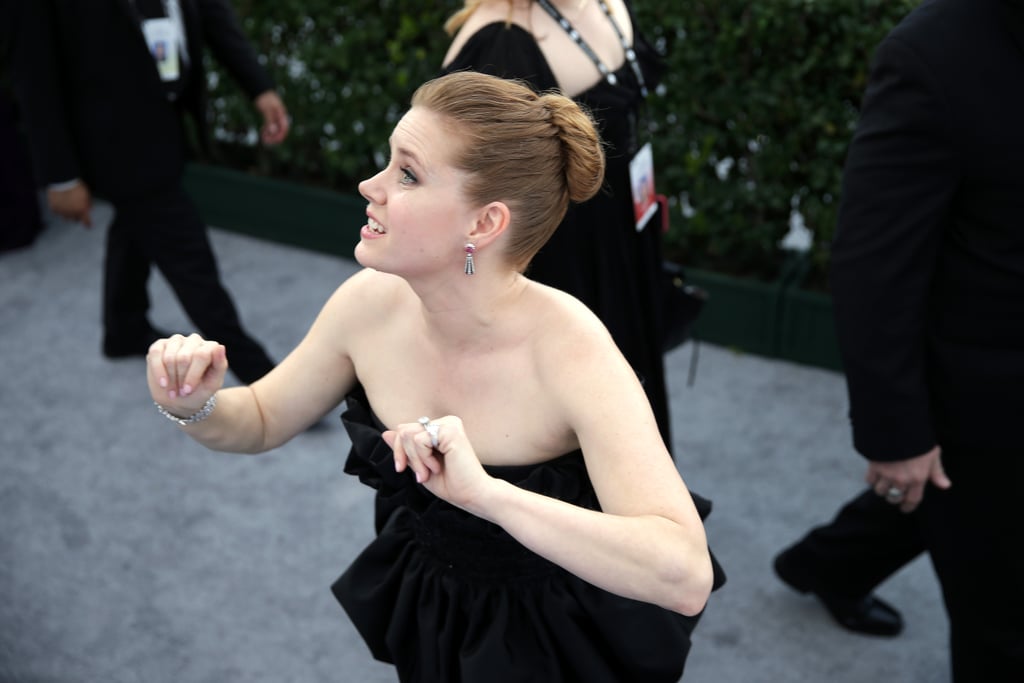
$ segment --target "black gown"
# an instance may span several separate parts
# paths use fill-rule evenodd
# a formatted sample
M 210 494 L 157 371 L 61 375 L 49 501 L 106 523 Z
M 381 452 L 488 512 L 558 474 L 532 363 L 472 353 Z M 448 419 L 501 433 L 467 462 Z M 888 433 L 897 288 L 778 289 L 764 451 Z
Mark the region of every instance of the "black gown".
M 380 435 L 385 427 L 374 415 L 361 388 L 347 398 L 343 421 L 353 444 L 344 469 L 377 490 L 377 536 L 331 588 L 376 659 L 394 664 L 402 682 L 445 683 L 473 682 L 618 683 L 633 681 L 675 683 L 681 676 L 696 618 L 685 617 L 653 605 L 617 596 L 588 583 L 525 548 L 500 527 L 450 505 L 417 484 L 411 472 L 395 473 L 392 452 Z M 537 465 L 486 467 L 487 471 L 520 487 L 591 509 L 600 509 L 580 452 L 576 451 Z M 709 504 L 694 496 L 703 517 Z M 724 579 L 716 563 L 716 586 Z
M 533 260 L 525 274 L 532 279 L 570 293 L 588 306 L 604 323 L 623 354 L 642 381 L 667 449 L 672 450 L 672 445 L 662 346 L 661 235 L 657 219 L 652 219 L 641 233 L 636 231 L 628 164 L 638 149 L 637 122 L 643 99 L 637 77 L 626 61 L 615 73 L 617 85 L 602 80 L 573 99 L 588 109 L 595 118 L 606 149 L 607 162 L 604 188 L 593 198 L 581 204 L 571 204 L 563 222 Z M 520 26 L 497 22 L 485 26 L 471 36 L 444 72 L 471 70 L 525 81 L 537 92 L 558 89 L 558 83 L 533 36 Z M 634 48 L 648 88 L 652 90 L 664 67 L 659 56 L 634 29 Z

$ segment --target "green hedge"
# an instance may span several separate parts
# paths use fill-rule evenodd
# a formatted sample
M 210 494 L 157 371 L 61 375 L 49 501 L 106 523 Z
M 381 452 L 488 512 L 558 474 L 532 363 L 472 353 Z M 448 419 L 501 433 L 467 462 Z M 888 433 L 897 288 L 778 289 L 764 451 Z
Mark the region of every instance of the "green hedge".
M 409 4 L 386 0 L 338 2 L 334 0 L 232 0 L 245 30 L 274 77 L 294 123 L 290 136 L 283 146 L 267 150 L 254 147 L 259 118 L 233 82 L 211 61 L 211 107 L 215 137 L 214 160 L 233 167 L 352 192 L 358 181 L 374 172 L 385 155 L 387 138 L 416 86 L 436 73 L 447 39 L 441 26 L 458 2 L 426 3 L 412 15 L 402 9 Z
M 639 24 L 650 27 L 672 64 L 664 84 L 664 96 L 652 101 L 658 180 L 675 205 L 669 242 L 674 256 L 704 268 L 765 279 L 778 278 L 785 256 L 777 244 L 788 231 L 792 211 L 796 209 L 815 236 L 808 277 L 817 285 L 823 283 L 836 214 L 843 160 L 856 120 L 873 49 L 895 23 L 917 3 L 904 0 L 769 0 L 758 3 L 735 0 L 681 3 L 677 11 L 656 10 L 653 2 L 638 6 Z
M 893 24 L 917 3 L 909 0 L 715 0 L 677 3 L 636 0 L 638 23 L 668 58 L 668 74 L 648 108 L 655 150 L 659 191 L 668 195 L 674 208 L 668 240 L 668 254 L 692 266 L 767 280 L 777 279 L 786 257 L 777 244 L 788 231 L 792 212 L 797 210 L 815 236 L 808 269 L 809 283 L 820 285 L 824 280 L 839 191 L 842 161 L 855 122 L 872 50 Z M 232 167 L 349 192 L 361 178 L 373 174 L 386 158 L 386 140 L 415 86 L 436 74 L 448 42 L 441 24 L 462 1 L 423 3 L 411 14 L 409 4 L 388 0 L 282 0 L 276 3 L 234 0 L 243 24 L 278 83 L 295 124 L 287 144 L 267 151 L 254 145 L 257 117 L 230 80 L 214 68 L 211 107 L 216 137 L 214 160 Z

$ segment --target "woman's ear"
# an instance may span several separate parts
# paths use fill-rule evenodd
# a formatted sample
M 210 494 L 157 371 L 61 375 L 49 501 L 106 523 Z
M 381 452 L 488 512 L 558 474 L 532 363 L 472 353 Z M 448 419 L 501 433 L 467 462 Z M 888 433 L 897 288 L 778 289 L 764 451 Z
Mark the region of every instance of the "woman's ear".
M 479 212 L 473 229 L 466 239 L 479 248 L 492 242 L 502 235 L 510 223 L 510 211 L 505 203 L 496 201 L 485 205 Z

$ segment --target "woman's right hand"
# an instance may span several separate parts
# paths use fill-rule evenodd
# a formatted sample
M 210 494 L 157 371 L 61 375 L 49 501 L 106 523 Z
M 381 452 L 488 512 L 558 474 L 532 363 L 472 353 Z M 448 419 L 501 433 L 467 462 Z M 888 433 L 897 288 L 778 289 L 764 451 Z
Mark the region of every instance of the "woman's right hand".
M 217 342 L 205 340 L 196 333 L 186 337 L 176 334 L 168 338 L 156 340 L 150 347 L 147 356 L 147 380 L 153 400 L 175 415 L 186 416 L 197 412 L 216 391 L 222 387 L 228 366 L 225 347 Z

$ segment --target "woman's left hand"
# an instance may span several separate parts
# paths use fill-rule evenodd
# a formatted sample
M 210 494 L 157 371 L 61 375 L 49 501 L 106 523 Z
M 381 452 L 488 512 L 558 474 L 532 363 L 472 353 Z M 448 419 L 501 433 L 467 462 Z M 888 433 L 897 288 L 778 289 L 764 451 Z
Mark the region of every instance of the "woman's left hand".
M 484 470 L 467 437 L 461 419 L 453 415 L 429 421 L 431 425 L 437 425 L 437 446 L 432 445 L 432 438 L 426 426 L 419 422 L 401 424 L 394 430 L 385 431 L 382 436 L 393 451 L 396 471 L 401 472 L 408 468 L 415 473 L 417 481 L 425 486 L 433 494 L 460 508 L 467 508 L 481 495 L 481 491 L 492 479 Z

